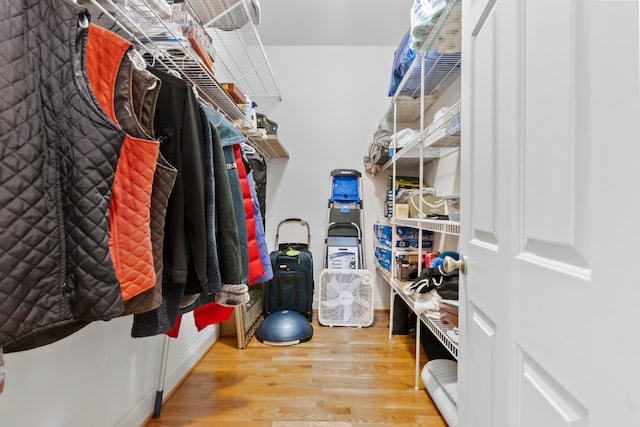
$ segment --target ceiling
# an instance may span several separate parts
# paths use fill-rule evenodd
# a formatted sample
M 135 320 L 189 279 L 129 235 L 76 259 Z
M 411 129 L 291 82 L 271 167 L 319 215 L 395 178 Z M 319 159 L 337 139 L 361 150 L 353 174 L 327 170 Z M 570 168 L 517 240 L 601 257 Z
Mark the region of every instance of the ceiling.
M 413 0 L 259 0 L 261 19 L 257 29 L 263 45 L 330 46 L 397 46 L 410 26 L 410 13 Z

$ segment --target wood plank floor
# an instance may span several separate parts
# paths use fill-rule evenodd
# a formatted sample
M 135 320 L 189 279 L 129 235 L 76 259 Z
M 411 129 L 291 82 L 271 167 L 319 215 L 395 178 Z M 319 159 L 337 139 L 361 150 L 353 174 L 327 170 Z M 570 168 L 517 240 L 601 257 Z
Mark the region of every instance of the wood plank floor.
M 314 335 L 308 342 L 286 347 L 269 346 L 261 343 L 254 337 L 245 350 L 238 349 L 235 337 L 221 337 L 181 384 L 165 401 L 159 418 L 148 420 L 147 427 L 166 426 L 206 427 L 215 426 L 292 427 L 349 427 L 386 426 L 403 427 L 416 426 L 447 427 L 421 383 L 419 391 L 414 388 L 415 368 L 415 341 L 412 335 L 396 335 L 390 340 L 388 336 L 389 316 L 387 311 L 376 312 L 374 325 L 368 328 L 324 327 L 313 321 Z M 424 351 L 420 360 L 426 362 Z

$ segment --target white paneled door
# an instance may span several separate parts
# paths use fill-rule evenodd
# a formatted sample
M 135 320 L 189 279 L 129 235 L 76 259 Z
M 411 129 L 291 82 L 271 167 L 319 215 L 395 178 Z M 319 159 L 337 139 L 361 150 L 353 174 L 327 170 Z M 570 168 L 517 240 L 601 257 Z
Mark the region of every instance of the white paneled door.
M 466 257 L 467 273 L 461 276 L 462 320 L 459 360 L 458 406 L 460 427 L 640 427 L 640 278 L 636 266 L 640 267 L 640 61 L 639 9 L 637 0 L 463 0 L 462 155 L 462 231 L 460 253 Z

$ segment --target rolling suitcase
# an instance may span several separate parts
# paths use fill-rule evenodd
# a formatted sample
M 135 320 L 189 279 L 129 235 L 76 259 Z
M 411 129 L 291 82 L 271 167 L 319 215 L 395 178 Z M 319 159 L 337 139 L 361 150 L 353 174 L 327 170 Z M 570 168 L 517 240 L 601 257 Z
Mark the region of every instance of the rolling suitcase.
M 265 316 L 278 311 L 288 310 L 297 312 L 305 316 L 310 322 L 313 318 L 312 307 L 314 290 L 313 263 L 312 255 L 309 250 L 310 240 L 310 232 L 308 223 L 302 219 L 294 218 L 289 218 L 280 222 L 276 233 L 275 251 L 270 253 L 271 262 L 273 271 L 273 278 L 267 283 L 266 290 Z M 286 243 L 279 243 L 282 225 L 297 228 L 299 235 L 302 228 L 306 231 L 306 240 L 303 244 L 300 238 L 287 240 Z

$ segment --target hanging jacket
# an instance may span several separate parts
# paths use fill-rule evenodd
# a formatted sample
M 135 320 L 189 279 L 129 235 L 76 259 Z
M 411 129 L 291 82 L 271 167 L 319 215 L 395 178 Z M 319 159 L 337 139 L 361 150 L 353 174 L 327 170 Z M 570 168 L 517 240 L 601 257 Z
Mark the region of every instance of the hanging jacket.
M 273 273 L 270 255 L 266 241 L 264 227 L 256 189 L 255 188 L 255 183 L 253 177 L 253 169 L 247 176 L 254 206 L 256 229 L 256 240 L 258 243 L 260 258 L 264 271 L 263 274 L 258 277 L 256 281 L 257 283 L 269 281 L 273 278 Z
M 168 204 L 165 231 L 164 260 L 171 282 L 175 284 L 186 284 L 185 291 L 192 293 L 207 292 L 207 264 L 205 200 L 205 185 L 203 131 L 196 98 L 190 84 L 175 76 L 151 67 L 150 71 L 162 79 L 162 86 L 158 100 L 154 124 L 156 136 L 161 142 L 160 150 L 165 159 L 178 170 L 178 176 Z
M 0 109 L 0 344 L 6 353 L 20 351 L 48 344 L 68 336 L 92 321 L 112 318 L 121 314 L 123 309 L 121 292 L 109 251 L 109 208 L 113 179 L 124 134 L 95 104 L 83 68 L 88 21 L 85 9 L 68 0 L 5 0 L 0 3 L 0 32 L 3 36 L 3 53 L 0 57 L 2 103 Z
M 194 303 L 179 309 L 180 313 L 173 328 L 165 333 L 174 339 L 178 337 L 182 318 L 181 314 L 192 311 L 195 325 L 199 331 L 212 324 L 223 322 L 230 318 L 235 307 L 249 302 L 248 286 L 241 283 L 242 273 L 242 267 L 240 261 L 240 245 L 233 201 L 232 190 L 222 147 L 220 134 L 214 123 L 221 125 L 222 116 L 200 102 L 200 109 L 205 130 L 205 136 L 211 136 L 211 149 L 214 187 L 215 223 L 215 245 L 218 258 L 219 284 L 215 283 L 217 276 L 209 277 L 210 283 L 214 281 L 214 295 L 201 294 Z M 134 325 L 139 325 L 134 319 Z M 212 220 L 208 216 L 207 221 Z
M 206 203 L 205 207 L 207 239 L 207 269 L 208 293 L 212 294 L 222 286 L 222 281 L 219 263 L 218 245 L 216 235 L 218 232 L 216 221 L 216 185 L 218 185 L 215 178 L 214 167 L 213 138 L 211 126 L 206 115 L 204 103 L 198 102 L 198 108 L 203 128 L 203 140 L 205 155 L 205 197 Z
M 161 86 L 161 80 L 144 68 L 137 68 L 129 57 L 132 53 L 131 49 L 124 57 L 117 74 L 114 97 L 114 105 L 117 120 L 123 130 L 134 137 L 146 139 L 154 139 L 153 122 L 157 100 Z M 158 308 L 162 301 L 162 284 L 164 228 L 167 204 L 177 175 L 177 170 L 166 161 L 159 152 L 154 174 L 151 198 L 150 224 L 151 238 L 156 279 L 154 286 L 124 302 L 125 309 L 123 315 L 127 315 L 145 312 Z
M 263 223 L 266 221 L 266 197 L 267 175 L 267 165 L 262 155 L 261 155 L 255 150 L 252 152 L 247 152 L 246 155 L 253 175 L 254 185 L 260 212 Z
M 258 243 L 256 239 L 256 226 L 254 206 L 248 179 L 247 178 L 247 165 L 243 157 L 240 144 L 233 145 L 236 166 L 238 170 L 242 192 L 242 201 L 244 208 L 246 219 L 247 227 L 249 274 L 248 284 L 251 285 L 257 283 L 259 277 L 264 274 L 264 268 L 260 258 L 260 251 Z
M 234 211 L 233 196 L 229 176 L 227 172 L 221 137 L 216 127 L 209 121 L 212 137 L 213 161 L 215 180 L 217 184 L 215 188 L 216 208 L 216 234 L 221 280 L 221 286 L 247 284 L 242 282 L 242 267 L 239 261 L 241 257 L 240 252 L 240 243 L 238 233 L 238 227 Z M 205 107 L 205 115 L 209 116 Z M 216 293 L 221 289 L 215 289 Z
M 110 230 L 109 246 L 114 267 L 121 286 L 123 300 L 127 300 L 155 286 L 156 278 L 151 239 L 150 222 L 151 196 L 154 174 L 159 151 L 158 141 L 139 138 L 126 134 L 120 153 L 113 184 L 109 218 Z M 94 24 L 90 24 L 86 50 L 86 60 L 87 74 L 96 98 L 109 118 L 119 127 L 115 111 L 114 101 L 118 71 L 125 55 L 133 45 L 115 34 Z
M 197 295 L 208 291 L 207 276 L 207 254 L 205 200 L 205 184 L 203 130 L 196 98 L 189 84 L 180 78 L 150 66 L 148 70 L 161 79 L 162 85 L 158 99 L 154 123 L 155 136 L 161 141 L 160 148 L 161 153 L 170 164 L 177 169 L 178 173 L 167 207 L 163 252 L 162 303 L 157 309 L 135 315 L 131 333 L 133 337 L 144 337 L 165 333 L 175 326 L 185 294 Z
M 250 172 L 248 175 L 252 192 L 256 222 L 256 234 L 260 251 L 260 255 L 264 270 L 264 274 L 258 278 L 257 282 L 263 282 L 271 280 L 273 276 L 271 261 L 265 237 L 265 227 L 264 227 L 266 208 L 266 196 L 267 166 L 263 157 L 256 150 L 250 151 L 243 151 L 246 161 L 249 165 Z
M 240 236 L 246 226 L 242 218 L 239 226 L 236 214 L 236 208 L 233 195 L 234 191 L 240 191 L 236 169 L 228 169 L 222 144 L 223 138 L 233 137 L 232 129 L 226 129 L 227 121 L 218 113 L 203 105 L 203 110 L 207 123 L 210 127 L 212 140 L 213 168 L 216 183 L 215 192 L 215 212 L 217 252 L 221 283 L 214 286 L 215 300 L 220 306 L 232 307 L 248 302 L 248 287 L 243 278 L 242 252 L 246 250 L 246 242 L 241 242 Z M 212 302 L 201 298 L 198 304 L 202 305 Z M 198 317 L 203 310 L 196 310 L 194 316 Z M 226 309 L 219 307 L 214 310 L 221 310 L 229 313 Z M 207 323 L 196 321 L 200 324 Z
M 230 188 L 232 197 L 232 212 L 235 217 L 239 242 L 240 256 L 240 265 L 242 272 L 239 284 L 247 284 L 249 275 L 247 226 L 242 195 L 242 190 L 234 153 L 233 145 L 241 143 L 245 141 L 244 137 L 238 129 L 218 112 L 207 108 L 205 111 L 210 122 L 215 128 L 218 134 L 220 143 L 222 150 Z

